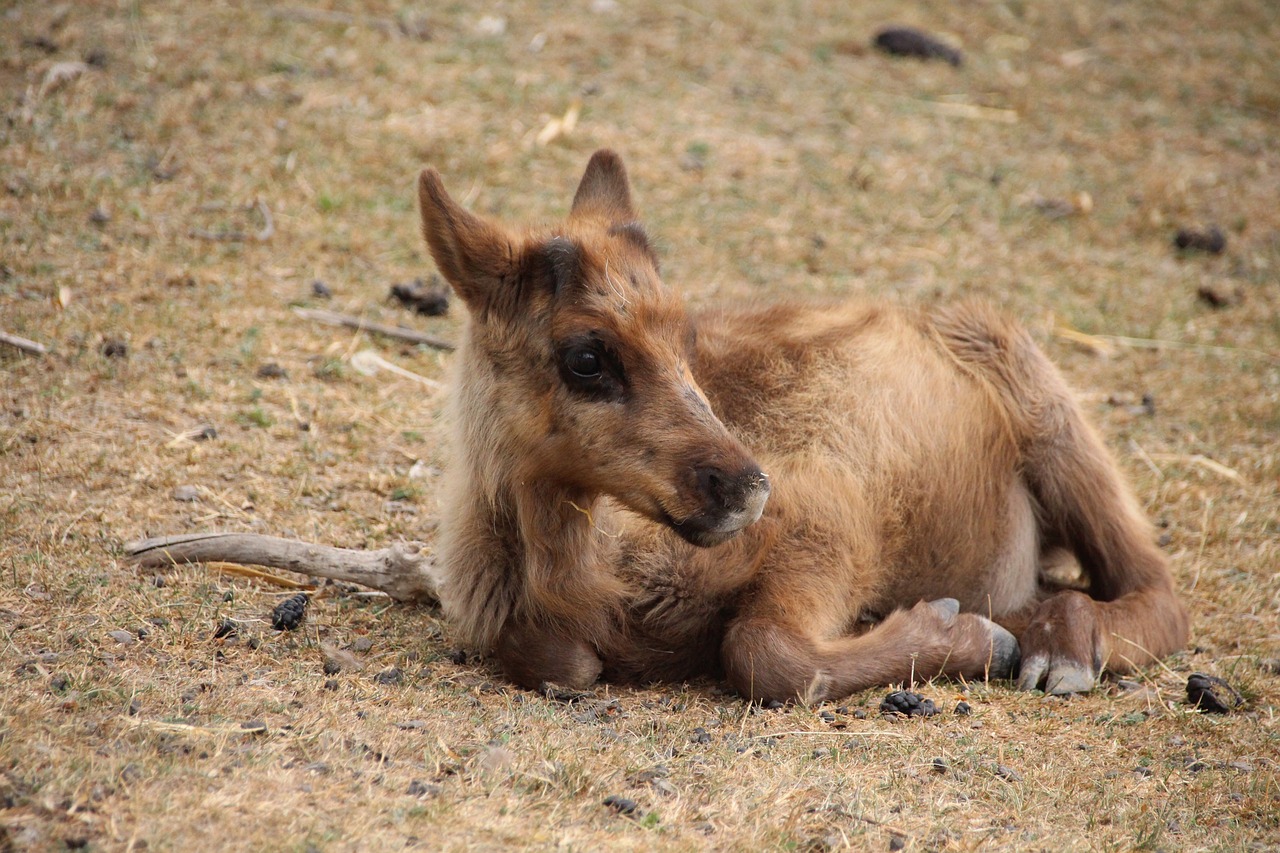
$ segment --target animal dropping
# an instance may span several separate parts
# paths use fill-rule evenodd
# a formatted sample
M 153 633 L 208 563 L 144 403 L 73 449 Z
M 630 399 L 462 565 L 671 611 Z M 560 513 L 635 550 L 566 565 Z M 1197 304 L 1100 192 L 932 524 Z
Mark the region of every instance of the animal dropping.
M 622 159 L 606 149 L 591 157 L 564 223 L 518 231 L 462 208 L 431 168 L 418 180 L 422 230 L 434 262 L 465 308 L 465 329 L 452 369 L 452 446 L 437 555 L 440 600 L 464 644 L 497 657 L 510 681 L 580 691 L 599 679 L 646 682 L 716 675 L 762 706 L 836 699 L 868 688 L 946 678 L 1016 677 L 1020 689 L 1065 693 L 1091 690 L 1102 671 L 1125 673 L 1175 651 L 1187 641 L 1187 619 L 1150 523 L 1062 377 L 1023 328 L 980 301 L 910 309 L 877 302 L 815 305 L 793 302 L 689 310 L 660 277 L 658 256 L 636 212 Z M 1040 570 L 1073 554 L 1089 593 L 1056 585 Z

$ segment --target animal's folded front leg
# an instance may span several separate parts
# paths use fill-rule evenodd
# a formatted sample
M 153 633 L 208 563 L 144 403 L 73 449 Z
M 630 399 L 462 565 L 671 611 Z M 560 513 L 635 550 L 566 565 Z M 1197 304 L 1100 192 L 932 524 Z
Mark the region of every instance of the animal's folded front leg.
M 723 650 L 726 672 L 734 687 L 750 699 L 812 702 L 842 697 L 866 688 L 940 676 L 972 678 L 1007 677 L 1018 668 L 1019 646 L 1012 634 L 984 617 L 970 613 L 961 614 L 955 599 L 943 599 L 895 612 L 866 634 L 830 639 L 812 636 L 803 626 L 767 618 L 745 617 L 734 623 L 728 631 Z
M 509 620 L 500 633 L 494 650 L 508 678 L 520 686 L 530 689 L 539 689 L 545 684 L 578 689 L 589 687 L 598 679 L 602 668 L 601 659 L 587 642 L 568 637 L 554 628 L 524 617 L 516 616 Z

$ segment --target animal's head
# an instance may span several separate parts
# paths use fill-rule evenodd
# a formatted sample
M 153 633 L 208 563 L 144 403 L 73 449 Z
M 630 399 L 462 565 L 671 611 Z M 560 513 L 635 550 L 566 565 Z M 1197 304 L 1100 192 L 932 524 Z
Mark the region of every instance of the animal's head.
M 769 493 L 769 478 L 711 410 L 691 371 L 695 333 L 681 301 L 661 283 L 656 255 L 633 210 L 628 180 L 621 159 L 611 151 L 598 151 L 591 159 L 575 195 L 568 220 L 558 228 L 517 234 L 465 210 L 449 196 L 436 170 L 421 173 L 419 195 L 424 235 L 437 266 L 465 304 L 470 316 L 462 382 L 484 383 L 487 393 L 468 398 L 466 387 L 454 391 L 483 411 L 463 411 L 463 417 L 485 419 L 512 450 L 511 472 L 520 482 L 548 481 L 591 494 L 607 494 L 634 511 L 669 527 L 692 544 L 710 547 L 728 539 L 759 518 Z

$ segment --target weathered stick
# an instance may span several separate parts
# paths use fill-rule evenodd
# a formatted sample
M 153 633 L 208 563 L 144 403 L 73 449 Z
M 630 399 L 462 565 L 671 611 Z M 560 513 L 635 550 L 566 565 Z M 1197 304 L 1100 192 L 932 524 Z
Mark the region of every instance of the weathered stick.
M 395 600 L 432 604 L 438 600 L 433 562 L 424 554 L 420 543 L 399 543 L 383 549 L 368 551 L 337 548 L 258 534 L 238 533 L 202 533 L 152 538 L 125 544 L 126 555 L 134 562 L 145 567 L 163 567 L 182 563 L 219 562 L 264 566 L 366 586 L 386 593 Z
M 0 331 L 0 342 L 16 348 L 28 353 L 42 356 L 48 354 L 48 349 L 43 345 L 22 337 Z
M 447 351 L 452 351 L 455 347 L 453 343 L 431 335 L 412 330 L 375 322 L 356 316 L 319 309 L 295 307 L 294 311 L 299 316 L 319 322 L 343 327 L 372 332 L 395 338 L 425 345 Z

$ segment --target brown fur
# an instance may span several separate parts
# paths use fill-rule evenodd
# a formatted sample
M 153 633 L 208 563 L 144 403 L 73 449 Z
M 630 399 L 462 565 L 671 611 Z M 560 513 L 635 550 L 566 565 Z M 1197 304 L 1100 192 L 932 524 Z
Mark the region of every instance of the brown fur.
M 919 312 L 865 304 L 756 306 L 690 316 L 659 278 L 657 261 L 635 217 L 622 161 L 606 150 L 592 157 L 564 224 L 516 234 L 458 207 L 431 169 L 419 181 L 424 235 L 439 268 L 466 304 L 470 316 L 453 374 L 453 443 L 441 543 L 443 607 L 468 641 L 495 653 L 517 683 L 585 685 L 599 677 L 653 681 L 722 672 L 747 697 L 814 700 L 917 677 L 1009 675 L 1021 650 L 1021 686 L 1064 692 L 1088 690 L 1101 670 L 1123 671 L 1168 654 L 1185 643 L 1188 623 L 1150 529 L 1107 452 L 1057 372 L 1021 328 L 980 303 Z M 1089 591 L 1056 591 L 1039 577 L 1042 561 L 1065 549 L 1076 555 Z

